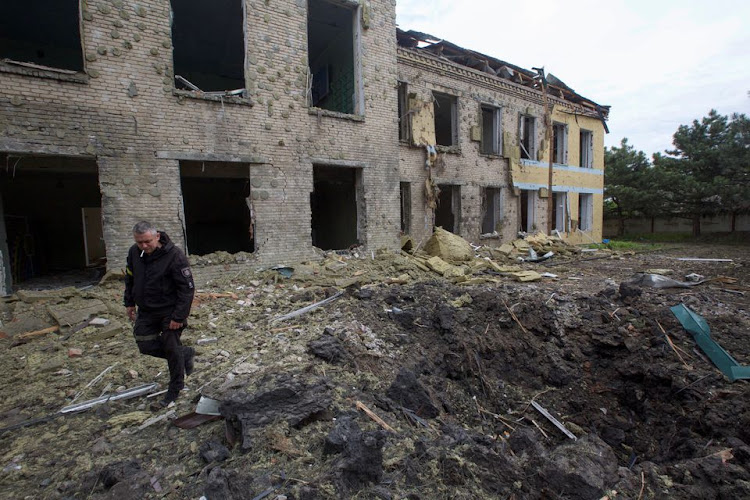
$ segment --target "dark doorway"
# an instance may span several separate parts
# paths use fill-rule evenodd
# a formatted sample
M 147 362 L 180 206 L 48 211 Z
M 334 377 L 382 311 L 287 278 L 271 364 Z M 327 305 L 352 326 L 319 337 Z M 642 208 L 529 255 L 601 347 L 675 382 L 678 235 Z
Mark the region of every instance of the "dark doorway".
M 33 156 L 0 154 L 0 194 L 2 200 L 11 274 L 14 285 L 33 278 L 105 265 L 106 260 L 102 230 L 101 199 L 96 162 L 92 159 L 51 156 Z
M 439 191 L 437 207 L 435 211 L 435 227 L 441 227 L 445 230 L 458 234 L 459 229 L 460 209 L 460 190 L 459 186 L 442 184 L 438 186 Z
M 358 244 L 358 199 L 357 190 L 359 170 L 354 168 L 338 167 L 315 165 L 313 169 L 313 179 L 314 185 L 311 197 L 312 223 L 312 245 L 324 250 L 334 250 L 345 249 Z
M 14 61 L 31 63 L 49 67 L 83 72 L 83 54 L 80 36 L 79 1 L 45 0 L 30 0 L 22 1 L 3 0 L 0 4 L 0 60 L 7 58 Z
M 520 201 L 520 230 L 524 232 L 529 232 L 528 217 L 529 213 L 528 209 L 529 197 L 527 190 L 521 190 Z
M 254 251 L 254 223 L 251 211 L 249 165 L 240 163 L 180 161 L 180 170 L 188 252 L 197 256 L 220 251 L 231 253 Z

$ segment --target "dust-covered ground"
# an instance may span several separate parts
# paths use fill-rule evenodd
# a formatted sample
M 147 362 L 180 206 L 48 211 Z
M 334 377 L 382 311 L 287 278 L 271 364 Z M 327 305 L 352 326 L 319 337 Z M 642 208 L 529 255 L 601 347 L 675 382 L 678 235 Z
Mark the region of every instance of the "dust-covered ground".
M 77 413 L 58 414 L 61 408 L 153 382 L 167 385 L 166 362 L 138 354 L 121 301 L 123 282 L 114 278 L 90 288 L 14 294 L 2 304 L 0 411 L 0 494 L 1 498 L 339 499 L 613 498 L 750 499 L 750 404 L 745 380 L 730 382 L 702 353 L 668 308 L 681 302 L 706 319 L 713 337 L 740 363 L 750 364 L 750 258 L 745 246 L 682 246 L 641 253 L 561 251 L 545 262 L 519 264 L 521 269 L 556 275 L 525 282 L 495 252 L 477 251 L 496 260 L 477 259 L 438 274 L 407 254 L 334 255 L 288 269 L 232 274 L 210 284 L 197 295 L 183 343 L 197 347 L 196 368 L 175 406 L 154 414 L 147 396 L 102 403 Z M 223 418 L 188 429 L 177 428 L 170 419 L 192 413 L 201 394 L 220 401 Z M 710 281 L 686 288 L 656 288 L 631 279 L 639 272 L 655 272 L 682 281 L 693 272 Z M 308 312 L 285 320 L 279 317 L 342 292 L 340 296 Z M 728 262 L 680 261 L 679 257 L 732 259 Z M 81 318 L 108 318 L 107 326 L 92 326 Z M 57 325 L 60 330 L 27 336 L 23 334 Z M 545 409 L 562 424 L 560 429 L 541 413 Z

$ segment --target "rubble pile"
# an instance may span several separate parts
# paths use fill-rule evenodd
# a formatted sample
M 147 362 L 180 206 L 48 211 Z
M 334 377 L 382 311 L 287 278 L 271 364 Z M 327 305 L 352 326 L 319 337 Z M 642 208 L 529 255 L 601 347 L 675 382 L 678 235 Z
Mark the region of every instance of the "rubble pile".
M 476 247 L 436 232 L 435 241 L 397 253 L 331 252 L 317 261 L 223 275 L 197 293 L 184 343 L 196 347 L 195 369 L 177 403 L 159 413 L 149 411 L 149 402 L 169 381 L 164 361 L 138 354 L 122 303 L 122 282 L 111 277 L 94 287 L 18 292 L 0 302 L 0 362 L 4 368 L 0 396 L 0 493 L 7 498 L 202 498 L 210 499 L 467 498 L 750 498 L 750 408 L 742 380 L 731 383 L 699 349 L 669 308 L 682 303 L 710 323 L 712 337 L 740 363 L 750 364 L 749 261 L 740 247 L 686 247 L 630 255 L 607 251 L 585 252 L 544 236 L 530 236 L 500 248 Z M 636 275 L 658 269 L 679 280 L 695 272 L 705 278 L 690 287 L 654 287 Z M 731 262 L 675 260 L 686 253 L 694 257 L 730 257 Z M 218 414 L 206 418 L 195 411 L 206 402 L 215 402 Z

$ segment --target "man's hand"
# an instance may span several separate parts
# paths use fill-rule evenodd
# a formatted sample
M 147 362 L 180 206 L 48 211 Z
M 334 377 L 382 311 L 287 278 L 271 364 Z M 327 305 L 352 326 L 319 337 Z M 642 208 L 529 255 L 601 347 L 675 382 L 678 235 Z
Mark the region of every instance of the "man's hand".
M 126 309 L 128 317 L 131 321 L 135 321 L 136 315 L 136 307 L 134 306 L 127 306 Z
M 171 330 L 175 330 L 181 328 L 183 325 L 183 323 L 174 321 L 175 320 L 171 320 L 169 324 L 169 329 Z

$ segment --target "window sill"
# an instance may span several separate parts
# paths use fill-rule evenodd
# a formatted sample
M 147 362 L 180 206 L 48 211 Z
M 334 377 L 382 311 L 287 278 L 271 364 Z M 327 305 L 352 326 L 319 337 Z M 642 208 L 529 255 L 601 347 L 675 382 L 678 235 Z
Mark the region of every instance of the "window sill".
M 309 107 L 308 110 L 308 115 L 321 116 L 344 119 L 352 121 L 360 122 L 364 122 L 365 120 L 363 115 L 343 113 L 315 107 Z
M 480 240 L 490 240 L 488 239 L 499 240 L 501 235 L 496 232 L 491 232 L 493 233 L 484 233 L 479 236 Z
M 27 63 L 18 62 L 7 59 L 0 61 L 0 72 L 40 78 L 53 79 L 53 80 L 85 84 L 89 83 L 90 76 L 83 72 L 64 69 L 60 69 Z
M 491 159 L 501 159 L 504 157 L 499 153 L 489 153 L 479 152 L 479 155 L 486 158 Z
M 460 146 L 456 145 L 448 146 L 441 145 L 437 145 L 436 150 L 441 153 L 452 154 L 461 154 L 461 150 Z
M 253 101 L 249 98 L 241 95 L 233 95 L 218 93 L 210 93 L 198 91 L 176 89 L 172 89 L 173 95 L 179 98 L 186 98 L 205 101 L 219 102 L 223 104 L 232 104 L 252 106 L 254 105 Z

